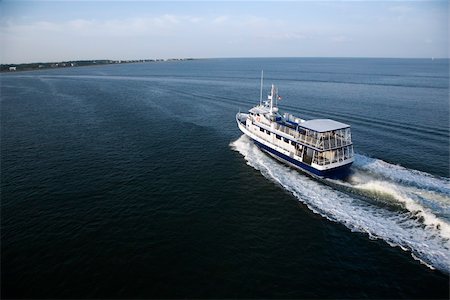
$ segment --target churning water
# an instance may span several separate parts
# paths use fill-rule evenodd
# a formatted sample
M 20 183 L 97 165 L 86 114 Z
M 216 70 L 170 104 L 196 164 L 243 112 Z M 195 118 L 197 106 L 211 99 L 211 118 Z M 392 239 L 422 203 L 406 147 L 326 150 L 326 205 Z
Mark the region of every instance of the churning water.
M 435 177 L 429 174 L 389 164 L 380 160 L 357 155 L 353 168 L 353 174 L 345 181 L 326 179 L 332 185 L 327 187 L 326 183 L 318 181 L 280 164 L 260 151 L 246 136 L 242 136 L 230 145 L 244 156 L 248 164 L 261 172 L 264 176 L 277 183 L 290 192 L 300 201 L 304 203 L 313 211 L 333 221 L 340 222 L 353 231 L 360 231 L 368 234 L 370 238 L 381 238 L 389 244 L 411 252 L 413 256 L 432 268 L 438 268 L 446 272 L 450 272 L 450 225 L 449 221 L 450 203 L 450 181 L 445 178 Z

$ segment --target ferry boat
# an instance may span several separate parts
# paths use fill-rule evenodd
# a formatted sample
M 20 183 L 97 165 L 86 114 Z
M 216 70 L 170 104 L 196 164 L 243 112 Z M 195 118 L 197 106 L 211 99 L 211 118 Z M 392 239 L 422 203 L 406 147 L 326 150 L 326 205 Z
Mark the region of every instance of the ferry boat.
M 236 119 L 239 129 L 253 141 L 260 149 L 290 166 L 316 177 L 325 178 L 342 178 L 349 174 L 349 168 L 354 160 L 354 152 L 351 137 L 351 130 L 349 125 L 329 119 L 321 119 L 305 120 L 294 116 L 288 113 L 279 114 L 277 102 L 282 98 L 278 96 L 278 90 L 272 83 L 271 92 L 266 101 L 262 102 L 262 77 L 261 80 L 260 104 L 252 108 L 246 113 L 237 112 Z

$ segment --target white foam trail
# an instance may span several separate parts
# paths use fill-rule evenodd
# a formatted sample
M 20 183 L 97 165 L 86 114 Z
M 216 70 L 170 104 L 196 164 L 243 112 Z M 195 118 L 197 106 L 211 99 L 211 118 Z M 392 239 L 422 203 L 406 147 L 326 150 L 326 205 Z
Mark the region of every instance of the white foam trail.
M 340 183 L 356 189 L 385 194 L 392 196 L 395 200 L 404 205 L 405 209 L 412 213 L 413 216 L 417 218 L 421 218 L 421 222 L 426 226 L 430 227 L 439 231 L 441 236 L 446 239 L 450 239 L 450 224 L 436 216 L 436 214 L 429 208 L 423 206 L 420 204 L 413 190 L 384 181 L 374 180 L 368 181 L 370 182 L 354 185 L 349 185 L 344 183 Z
M 401 166 L 390 164 L 381 160 L 367 157 L 360 155 L 356 155 L 355 159 L 353 175 L 348 180 L 352 187 L 363 190 L 390 194 L 398 201 L 404 204 L 405 207 L 413 213 L 417 212 L 424 213 L 423 216 L 426 220 L 428 215 L 431 219 L 435 215 L 450 223 L 450 178 L 437 177 L 427 173 L 415 170 L 408 169 Z M 449 226 L 447 222 L 443 227 Z M 347 184 L 342 182 L 336 183 Z
M 450 179 L 448 178 L 437 177 L 421 171 L 408 169 L 399 165 L 393 165 L 378 159 L 367 157 L 359 154 L 355 154 L 355 161 L 353 165 L 354 168 L 379 176 L 390 179 L 390 180 L 419 187 L 423 189 L 437 191 L 450 197 Z
M 389 173 L 394 182 L 387 186 L 384 182 L 374 182 L 373 177 L 367 176 L 368 182 L 357 182 L 356 185 L 341 183 L 359 189 L 386 193 L 404 205 L 409 212 L 404 212 L 381 207 L 362 200 L 352 195 L 331 187 L 302 174 L 279 163 L 263 153 L 244 135 L 237 140 L 231 143 L 231 147 L 243 155 L 249 165 L 260 171 L 265 177 L 279 184 L 308 206 L 313 212 L 317 213 L 330 220 L 342 223 L 352 231 L 364 232 L 368 234 L 370 238 L 380 238 L 386 241 L 390 246 L 398 246 L 402 249 L 410 251 L 413 257 L 418 259 L 426 265 L 439 269 L 450 274 L 450 225 L 428 209 L 417 203 L 413 197 L 402 189 L 398 189 L 395 183 L 401 176 L 392 172 L 393 168 L 388 167 L 391 171 L 382 170 L 377 175 Z M 432 183 L 438 179 L 425 176 Z M 413 176 L 420 176 L 421 173 L 412 172 Z M 411 174 L 402 170 L 403 174 Z M 409 177 L 409 182 L 414 177 Z M 440 187 L 435 186 L 437 191 Z

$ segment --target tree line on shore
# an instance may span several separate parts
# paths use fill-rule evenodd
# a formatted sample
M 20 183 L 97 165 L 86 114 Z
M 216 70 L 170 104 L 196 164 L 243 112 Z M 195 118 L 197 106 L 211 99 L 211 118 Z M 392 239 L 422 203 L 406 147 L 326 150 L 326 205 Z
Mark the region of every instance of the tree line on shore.
M 192 58 L 185 59 L 153 59 L 131 60 L 83 60 L 69 61 L 57 62 L 35 63 L 11 64 L 0 64 L 0 72 L 6 72 L 23 71 L 43 69 L 56 68 L 61 68 L 74 67 L 96 65 L 114 64 L 129 63 L 139 63 L 150 62 L 187 60 L 192 60 Z

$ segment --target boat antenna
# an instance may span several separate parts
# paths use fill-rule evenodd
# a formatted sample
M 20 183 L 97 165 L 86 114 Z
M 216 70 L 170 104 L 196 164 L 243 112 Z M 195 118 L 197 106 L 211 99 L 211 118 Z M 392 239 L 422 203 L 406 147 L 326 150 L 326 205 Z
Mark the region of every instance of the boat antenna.
M 278 87 L 276 87 L 275 94 L 275 105 L 277 108 L 278 104 Z
M 263 69 L 261 72 L 261 76 L 260 91 L 260 107 L 262 104 L 262 97 L 263 81 Z
M 275 96 L 275 86 L 273 83 L 272 85 L 270 99 L 270 115 L 273 115 L 273 99 Z

